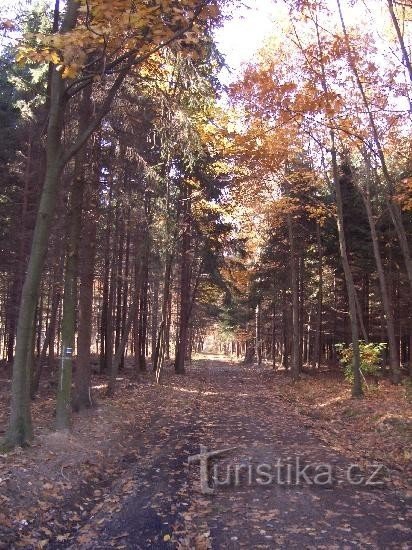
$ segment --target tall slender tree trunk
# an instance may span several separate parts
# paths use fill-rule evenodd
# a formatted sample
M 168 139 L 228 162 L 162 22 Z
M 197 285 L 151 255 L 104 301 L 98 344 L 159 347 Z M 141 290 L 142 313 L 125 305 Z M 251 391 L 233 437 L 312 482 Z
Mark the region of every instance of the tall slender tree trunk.
M 292 343 L 291 366 L 291 374 L 293 379 L 298 379 L 300 370 L 299 367 L 300 343 L 299 338 L 299 291 L 298 270 L 293 222 L 290 214 L 288 214 L 287 219 L 290 253 L 290 263 L 291 281 L 292 303 Z
M 388 7 L 389 11 L 398 39 L 399 43 L 402 53 L 403 61 L 408 72 L 410 79 L 412 83 L 412 66 L 411 62 L 401 30 L 394 9 L 394 5 L 393 0 L 388 0 Z
M 76 366 L 74 381 L 75 386 L 73 404 L 74 410 L 79 411 L 93 406 L 93 399 L 91 389 L 91 349 L 93 310 L 93 289 L 95 274 L 97 225 L 99 216 L 98 209 L 98 194 L 100 174 L 100 159 L 98 151 L 94 169 L 91 175 L 92 181 L 85 191 L 85 205 L 87 205 L 87 215 L 85 215 L 79 250 L 80 263 L 79 274 L 79 317 Z
M 287 372 L 289 368 L 289 356 L 288 335 L 288 319 L 287 306 L 286 293 L 286 289 L 283 289 L 282 292 L 282 366 Z
M 382 300 L 387 335 L 389 346 L 389 354 L 390 366 L 394 383 L 400 383 L 400 371 L 399 358 L 395 333 L 395 328 L 391 302 L 387 287 L 385 274 L 380 253 L 378 239 L 372 213 L 369 199 L 367 197 L 365 204 L 371 231 L 372 241 L 375 259 L 378 275 Z
M 370 228 L 374 255 L 378 275 L 386 328 L 387 335 L 389 346 L 389 357 L 393 383 L 399 383 L 401 378 L 399 358 L 395 333 L 395 328 L 392 305 L 389 293 L 384 269 L 379 247 L 379 243 L 371 205 L 369 183 L 365 193 L 362 193 Z
M 56 429 L 65 430 L 70 428 L 72 404 L 71 399 L 73 360 L 75 352 L 75 337 L 78 290 L 79 244 L 81 232 L 84 191 L 86 184 L 85 167 L 86 153 L 86 147 L 82 147 L 75 159 L 74 178 L 70 198 L 66 255 L 66 264 L 64 284 L 62 328 L 62 352 L 59 364 L 57 401 L 56 410 Z M 79 111 L 79 135 L 85 131 L 92 111 L 91 91 L 89 87 L 83 91 Z
M 275 282 L 274 284 L 274 288 L 273 292 L 274 292 L 272 300 L 272 316 L 271 339 L 271 350 L 272 366 L 275 371 L 277 369 L 276 358 L 276 301 L 275 286 Z
M 323 305 L 323 252 L 320 223 L 317 223 L 316 228 L 317 249 L 318 259 L 317 267 L 318 283 L 317 304 L 315 326 L 315 339 L 313 357 L 312 365 L 315 367 L 320 368 L 322 356 L 322 327 Z
M 190 208 L 190 196 L 186 185 L 182 183 L 181 197 L 183 212 L 182 229 L 180 275 L 180 311 L 178 333 L 176 348 L 175 365 L 175 372 L 178 374 L 184 374 L 185 370 L 185 360 L 187 344 L 190 312 L 190 292 L 191 280 L 190 273 L 191 269 L 190 262 L 191 231 Z
M 257 361 L 258 365 L 262 365 L 262 337 L 261 314 L 261 306 L 259 303 L 256 308 L 255 317 L 255 331 L 256 337 L 255 335 L 256 343 L 255 345 Z
M 124 333 L 113 358 L 112 363 L 110 367 L 110 374 L 108 384 L 107 392 L 107 396 L 112 397 L 115 395 L 116 381 L 119 369 L 126 346 L 129 335 L 138 310 L 138 293 L 136 293 L 132 304 L 130 308 L 126 322 L 125 327 Z
M 31 376 L 28 358 L 32 352 L 33 325 L 39 292 L 42 272 L 47 252 L 51 226 L 57 198 L 58 186 L 63 165 L 60 160 L 61 141 L 64 117 L 64 102 L 63 97 L 64 85 L 59 73 L 54 71 L 52 79 L 52 94 L 50 108 L 46 149 L 46 174 L 34 231 L 30 256 L 22 292 L 17 325 L 16 347 L 13 368 L 12 391 L 10 421 L 5 440 L 5 446 L 25 445 L 30 442 L 32 435 L 32 425 L 30 407 L 30 384 Z
M 161 321 L 157 337 L 155 353 L 153 363 L 153 368 L 157 373 L 158 382 L 160 380 L 160 376 L 166 352 L 166 344 L 168 336 L 167 328 L 169 321 L 170 295 L 171 293 L 171 279 L 173 267 L 173 253 L 169 252 L 167 255 L 166 260 L 163 288 L 162 306 Z
M 111 266 L 111 247 L 114 240 L 112 235 L 113 213 L 113 206 L 112 202 L 113 194 L 113 179 L 111 176 L 109 183 L 109 195 L 107 221 L 107 226 L 105 238 L 104 266 L 103 273 L 103 282 L 102 301 L 100 325 L 100 356 L 99 360 L 100 368 L 100 372 L 106 372 L 109 367 L 108 358 L 107 360 L 108 344 L 107 345 L 108 334 L 109 300 L 110 280 Z
M 139 317 L 138 360 L 138 367 L 141 372 L 145 372 L 147 370 L 146 359 L 146 343 L 148 331 L 148 301 L 149 279 L 150 240 L 149 227 L 147 223 L 144 232 L 144 246 L 142 259 L 140 296 Z
M 122 304 L 122 311 L 121 334 L 123 339 L 126 330 L 127 318 L 127 307 L 129 296 L 129 286 L 130 264 L 130 248 L 131 242 L 130 219 L 130 209 L 129 209 L 126 226 L 126 248 L 125 259 L 124 282 L 124 286 Z M 126 343 L 125 349 L 122 355 L 120 366 L 119 368 L 122 369 L 124 365 L 125 356 L 127 345 Z
M 113 332 L 113 314 L 115 294 L 115 290 L 117 281 L 116 270 L 116 265 L 117 251 L 114 249 L 111 259 L 110 264 L 109 287 L 108 292 L 107 313 L 105 329 L 106 329 L 105 338 L 105 358 L 106 370 L 110 372 L 113 362 L 113 347 L 114 343 Z M 118 243 L 118 219 L 116 219 L 115 226 L 115 232 L 113 242 Z
M 304 288 L 304 258 L 302 253 L 297 262 L 298 267 L 298 271 L 299 311 L 299 361 L 298 359 L 299 366 L 299 370 L 303 369 L 304 347 L 304 329 L 305 311 L 304 307 L 305 303 Z
M 111 227 L 111 220 L 109 220 L 106 238 L 106 245 L 104 266 L 103 275 L 102 305 L 101 309 L 100 330 L 100 356 L 99 360 L 100 366 L 100 372 L 105 372 L 108 367 L 106 355 L 107 351 L 107 339 L 108 307 L 110 276 L 110 249 Z
M 353 355 L 353 368 L 354 380 L 352 390 L 353 397 L 361 397 L 363 394 L 360 367 L 359 329 L 358 322 L 356 299 L 356 289 L 354 284 L 353 277 L 348 258 L 344 228 L 343 203 L 340 178 L 339 178 L 336 154 L 334 143 L 334 136 L 332 136 L 332 151 L 333 177 L 335 185 L 337 209 L 337 220 L 340 252 L 341 256 L 344 273 L 349 305 L 349 313 L 352 339 Z
M 34 399 L 38 391 L 43 367 L 47 360 L 47 351 L 54 345 L 55 331 L 57 322 L 58 310 L 61 300 L 61 283 L 60 281 L 63 269 L 64 258 L 63 256 L 55 270 L 52 288 L 52 298 L 50 318 L 40 356 L 33 366 L 33 370 L 31 378 L 31 388 L 30 393 L 31 399 Z M 49 366 L 51 363 L 51 359 L 49 354 Z
M 157 337 L 158 325 L 159 303 L 159 278 L 155 275 L 152 284 L 152 298 L 151 321 L 151 359 L 153 368 L 155 368 L 156 345 Z
M 9 306 L 7 315 L 8 323 L 7 331 L 8 335 L 7 342 L 7 361 L 11 363 L 13 362 L 17 320 L 18 316 L 18 311 L 19 301 L 21 294 L 24 277 L 24 270 L 27 251 L 27 245 L 26 241 L 28 236 L 26 228 L 27 220 L 29 197 L 29 191 L 31 175 L 33 142 L 32 144 L 32 130 L 30 130 L 30 134 L 28 142 L 28 149 L 26 159 L 26 163 L 24 175 L 24 187 L 22 199 L 22 206 L 21 213 L 22 227 L 19 236 L 18 252 L 16 263 L 16 270 L 15 275 L 11 289 L 9 300 Z
M 117 350 L 120 344 L 122 329 L 122 311 L 124 283 L 124 263 L 125 241 L 126 237 L 124 219 L 120 219 L 120 226 L 119 247 L 117 261 L 116 287 L 115 304 L 115 336 L 114 349 Z
M 356 290 L 349 262 L 344 229 L 343 200 L 337 159 L 336 142 L 334 130 L 330 130 L 332 171 L 333 181 L 336 196 L 337 214 L 337 222 L 340 252 L 345 279 L 349 305 L 349 312 L 351 329 L 353 353 L 353 368 L 354 380 L 352 390 L 353 397 L 360 397 L 363 395 L 360 366 L 359 330 L 357 314 L 356 299 Z M 324 64 L 321 60 L 321 80 L 324 93 L 328 94 L 328 88 Z M 316 29 L 319 52 L 322 59 L 323 52 L 318 23 L 316 20 Z M 333 120 L 331 120 L 331 125 L 333 128 Z

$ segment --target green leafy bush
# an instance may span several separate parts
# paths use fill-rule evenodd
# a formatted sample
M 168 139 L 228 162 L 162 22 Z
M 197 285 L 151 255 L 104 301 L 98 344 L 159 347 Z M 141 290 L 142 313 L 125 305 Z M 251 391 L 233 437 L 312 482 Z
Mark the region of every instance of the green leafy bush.
M 360 340 L 359 344 L 360 352 L 360 370 L 363 377 L 370 375 L 376 376 L 380 375 L 381 359 L 382 354 L 388 344 L 384 343 L 366 343 Z M 353 348 L 352 343 L 348 346 L 342 343 L 335 346 L 340 355 L 340 361 L 344 368 L 344 373 L 346 381 L 353 382 L 354 377 L 353 370 Z

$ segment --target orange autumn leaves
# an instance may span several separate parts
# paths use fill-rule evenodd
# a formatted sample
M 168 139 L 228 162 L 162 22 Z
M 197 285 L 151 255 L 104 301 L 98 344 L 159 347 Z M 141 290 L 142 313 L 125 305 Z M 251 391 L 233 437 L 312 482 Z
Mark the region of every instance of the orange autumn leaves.
M 238 110 L 243 126 L 234 138 L 237 143 L 237 160 L 245 166 L 240 182 L 240 198 L 244 200 L 249 198 L 260 206 L 263 199 L 272 203 L 266 207 L 279 209 L 281 197 L 288 195 L 282 187 L 282 181 L 295 160 L 304 157 L 315 174 L 323 174 L 318 186 L 327 185 L 330 156 L 330 131 L 335 133 L 338 150 L 354 159 L 360 158 L 365 149 L 371 153 L 379 169 L 379 156 L 374 145 L 369 116 L 351 71 L 351 63 L 355 63 L 361 78 L 385 155 L 398 161 L 391 166 L 402 206 L 410 209 L 410 184 L 400 175 L 411 171 L 410 138 L 410 112 L 406 106 L 409 87 L 405 83 L 405 68 L 395 54 L 396 42 L 391 42 L 389 30 L 385 37 L 389 44 L 382 45 L 376 41 L 382 29 L 374 29 L 372 25 L 352 26 L 349 33 L 350 47 L 346 44 L 342 32 L 325 2 L 319 1 L 291 3 L 290 20 L 283 30 L 285 36 L 270 39 L 260 53 L 258 61 L 246 67 L 241 79 L 231 87 L 231 97 Z M 325 214 L 309 204 L 310 215 L 324 221 Z

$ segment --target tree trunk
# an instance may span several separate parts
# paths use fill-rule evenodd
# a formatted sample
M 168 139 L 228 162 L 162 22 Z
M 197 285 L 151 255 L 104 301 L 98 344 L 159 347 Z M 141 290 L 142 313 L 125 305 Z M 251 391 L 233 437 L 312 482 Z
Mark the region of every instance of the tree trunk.
M 256 352 L 258 366 L 262 364 L 262 337 L 261 314 L 261 306 L 259 303 L 256 308 L 255 316 L 256 328 L 255 326 L 256 334 L 256 338 L 255 336 L 256 342 L 255 346 Z
M 149 228 L 147 223 L 144 232 L 144 248 L 142 257 L 140 297 L 139 314 L 139 321 L 138 354 L 138 367 L 141 373 L 147 371 L 146 358 L 146 343 L 148 331 L 148 300 L 149 278 L 150 241 Z
M 190 273 L 191 268 L 190 261 L 191 230 L 190 211 L 190 198 L 187 187 L 183 182 L 182 186 L 181 199 L 183 202 L 182 238 L 181 245 L 181 263 L 180 268 L 181 272 L 180 281 L 180 310 L 178 336 L 176 345 L 175 370 L 176 374 L 184 374 L 185 370 L 185 360 L 187 344 L 190 312 L 190 284 L 191 280 Z
M 79 295 L 79 317 L 76 367 L 74 380 L 75 384 L 73 406 L 76 412 L 93 406 L 93 402 L 91 390 L 91 356 L 90 352 L 92 335 L 93 307 L 93 289 L 95 273 L 96 249 L 96 238 L 98 218 L 98 196 L 100 161 L 98 157 L 93 175 L 92 173 L 94 189 L 86 188 L 85 205 L 89 205 L 85 216 L 80 244 Z
M 286 289 L 283 289 L 282 292 L 282 366 L 287 372 L 289 368 L 289 356 L 288 335 L 288 321 L 287 306 L 286 293 Z
M 349 305 L 349 312 L 352 338 L 353 354 L 353 368 L 354 380 L 352 390 L 353 397 L 360 397 L 363 395 L 360 366 L 359 332 L 356 303 L 356 290 L 348 258 L 345 233 L 344 232 L 343 201 L 338 166 L 334 131 L 330 130 L 331 145 L 330 150 L 331 154 L 333 182 L 336 194 L 337 216 L 337 222 L 340 252 L 344 273 Z M 328 94 L 328 89 L 325 70 L 323 62 L 321 62 L 321 80 L 324 93 Z M 318 24 L 316 20 L 316 28 L 319 51 L 321 58 L 323 54 Z M 333 120 L 331 120 L 331 127 L 333 127 Z
M 62 352 L 58 377 L 58 387 L 56 413 L 56 429 L 65 430 L 70 428 L 72 404 L 71 397 L 73 358 L 75 351 L 75 337 L 78 290 L 79 244 L 81 232 L 84 191 L 86 183 L 84 169 L 86 158 L 86 150 L 84 146 L 77 155 L 75 160 L 74 177 L 70 199 L 67 242 L 66 247 L 66 264 L 63 300 L 62 335 Z M 87 88 L 83 91 L 79 113 L 79 135 L 85 131 L 92 111 L 91 94 L 91 89 Z
M 124 286 L 122 306 L 122 311 L 121 334 L 123 339 L 126 330 L 127 318 L 127 307 L 129 295 L 129 284 L 130 262 L 130 247 L 131 243 L 130 220 L 130 208 L 127 216 L 126 233 L 127 233 L 126 240 L 126 252 L 125 259 L 124 282 Z M 119 370 L 124 367 L 124 363 L 127 343 L 120 362 Z
M 299 378 L 299 357 L 300 353 L 299 328 L 299 293 L 298 270 L 294 235 L 292 217 L 288 213 L 287 218 L 290 252 L 290 263 L 292 302 L 292 343 L 291 366 L 291 374 L 293 379 L 295 380 Z
M 337 220 L 340 252 L 344 271 L 347 292 L 349 304 L 349 312 L 352 338 L 353 354 L 353 369 L 354 379 L 352 391 L 353 397 L 361 397 L 363 394 L 360 367 L 359 333 L 356 300 L 356 291 L 350 266 L 347 252 L 343 221 L 343 204 L 340 179 L 338 173 L 337 161 L 336 156 L 336 151 L 334 145 L 334 135 L 332 138 L 332 158 L 337 207 Z
M 395 329 L 392 306 L 387 284 L 381 256 L 379 246 L 375 223 L 373 216 L 369 188 L 366 193 L 362 194 L 366 210 L 371 233 L 374 254 L 378 275 L 384 313 L 386 325 L 386 329 L 389 346 L 389 352 L 390 366 L 394 383 L 399 383 L 401 378 L 400 373 L 400 368 L 398 351 L 395 333 Z
M 49 324 L 47 329 L 40 356 L 33 366 L 34 366 L 31 378 L 31 388 L 30 393 L 31 399 L 34 399 L 38 391 L 43 367 L 47 359 L 47 351 L 54 345 L 55 329 L 57 322 L 58 309 L 61 301 L 61 294 L 60 279 L 63 268 L 64 257 L 62 257 L 60 264 L 55 270 L 54 281 L 52 288 L 52 300 Z M 51 364 L 49 355 L 49 365 Z
M 30 384 L 31 376 L 28 359 L 31 352 L 33 324 L 40 286 L 42 272 L 47 252 L 52 220 L 56 203 L 59 179 L 63 167 L 60 161 L 60 148 L 64 115 L 63 93 L 64 86 L 59 73 L 54 71 L 46 150 L 47 159 L 45 179 L 34 231 L 30 256 L 26 276 L 23 286 L 17 325 L 17 332 L 12 384 L 11 411 L 9 425 L 5 440 L 5 446 L 26 445 L 32 439 L 32 428 L 30 408 Z
M 136 295 L 130 309 L 126 323 L 124 333 L 117 349 L 110 368 L 110 373 L 107 391 L 106 395 L 112 398 L 115 394 L 117 376 L 119 368 L 125 349 L 131 328 L 136 317 L 138 306 L 138 296 Z
M 152 285 L 152 299 L 151 322 L 151 359 L 153 368 L 155 368 L 156 344 L 158 327 L 159 299 L 159 277 L 155 273 Z
M 168 336 L 167 327 L 169 316 L 170 295 L 171 285 L 171 277 L 173 266 L 173 256 L 172 252 L 169 252 L 166 259 L 165 271 L 163 287 L 162 318 L 158 333 L 154 358 L 153 363 L 153 368 L 157 373 L 157 380 L 159 383 L 164 360 L 166 348 L 166 343 Z
M 390 14 L 398 39 L 399 43 L 402 53 L 404 63 L 409 75 L 410 79 L 412 83 L 412 66 L 405 43 L 396 15 L 394 11 L 394 7 L 393 0 L 388 0 L 388 6 Z
M 313 359 L 312 363 L 313 367 L 320 368 L 321 363 L 322 337 L 322 326 L 323 304 L 323 249 L 322 245 L 320 224 L 317 222 L 316 228 L 318 263 L 317 267 L 318 279 L 318 285 L 317 304 L 315 326 L 315 341 L 313 353 Z
M 274 285 L 274 292 L 272 300 L 272 310 L 271 345 L 271 350 L 272 366 L 275 371 L 277 369 L 276 360 L 276 304 L 275 283 Z

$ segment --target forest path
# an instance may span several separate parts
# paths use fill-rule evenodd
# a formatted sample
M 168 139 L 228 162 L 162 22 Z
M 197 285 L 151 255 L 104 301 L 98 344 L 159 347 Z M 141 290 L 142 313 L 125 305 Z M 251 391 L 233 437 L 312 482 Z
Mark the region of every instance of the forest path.
M 305 418 L 297 415 L 292 405 L 275 395 L 276 375 L 265 369 L 258 370 L 213 360 L 196 362 L 185 377 L 165 376 L 162 389 L 170 396 L 160 410 L 150 432 L 136 440 L 139 458 L 131 467 L 131 477 L 124 495 L 124 484 L 117 487 L 118 495 L 123 495 L 118 506 L 118 497 L 108 498 L 98 514 L 80 530 L 73 548 L 196 548 L 200 549 L 303 548 L 411 548 L 412 534 L 408 528 L 406 505 L 386 483 L 375 486 L 353 485 L 347 477 L 351 462 L 320 441 L 305 425 Z M 231 469 L 230 484 L 216 487 L 213 495 L 202 494 L 200 489 L 199 463 L 187 464 L 189 456 L 199 453 L 200 444 L 211 450 L 237 447 L 216 462 L 220 481 L 225 479 L 227 466 Z M 316 479 L 321 463 L 331 465 L 334 480 L 330 484 L 327 473 Z M 271 481 L 263 473 L 270 471 L 274 479 L 265 487 L 256 480 Z M 243 465 L 236 483 L 235 464 Z M 306 479 L 297 472 L 308 464 Z M 367 469 L 365 479 L 374 471 Z M 258 465 L 266 465 L 258 471 Z

